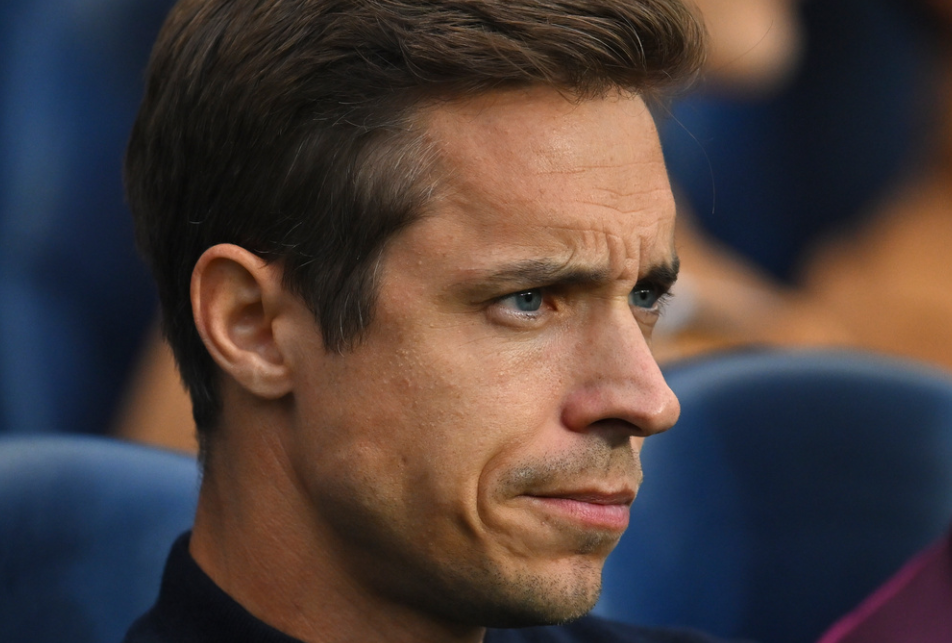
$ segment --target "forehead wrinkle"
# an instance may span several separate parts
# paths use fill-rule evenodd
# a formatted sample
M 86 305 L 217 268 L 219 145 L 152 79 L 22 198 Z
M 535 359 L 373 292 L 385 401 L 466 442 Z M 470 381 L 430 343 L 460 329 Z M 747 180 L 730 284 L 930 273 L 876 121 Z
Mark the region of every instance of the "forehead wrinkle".
M 598 131 L 593 139 L 586 128 L 596 118 L 605 121 L 606 115 L 574 105 L 566 107 L 560 100 L 553 111 L 550 102 L 535 103 L 518 93 L 487 96 L 485 100 L 456 102 L 439 106 L 428 113 L 426 133 L 435 145 L 445 179 L 439 187 L 440 213 L 454 220 L 440 240 L 451 247 L 453 239 L 467 239 L 467 245 L 483 249 L 474 253 L 469 266 L 457 264 L 452 271 L 465 280 L 467 274 L 493 274 L 495 265 L 555 257 L 555 263 L 569 263 L 606 270 L 623 281 L 633 281 L 645 275 L 652 265 L 671 262 L 672 253 L 667 232 L 673 229 L 673 201 L 653 125 L 629 109 L 604 112 L 632 127 L 621 127 L 613 134 Z M 537 128 L 547 114 L 555 127 Z M 565 118 L 580 110 L 581 124 Z M 627 136 L 636 125 L 638 133 Z M 531 103 L 533 111 L 522 109 Z
M 542 218 L 533 213 L 511 208 L 505 220 L 493 219 L 484 220 L 480 217 L 453 218 L 452 231 L 441 235 L 450 238 L 468 237 L 471 243 L 480 246 L 484 241 L 490 244 L 477 254 L 471 271 L 485 274 L 495 273 L 493 256 L 503 266 L 522 262 L 527 266 L 537 259 L 546 259 L 549 264 L 562 266 L 571 263 L 582 266 L 589 272 L 596 266 L 623 279 L 634 278 L 645 270 L 649 261 L 667 263 L 674 250 L 673 228 L 664 217 L 646 221 L 639 215 L 645 208 L 626 213 L 601 204 L 595 204 L 598 208 L 610 210 L 614 216 L 604 217 L 587 217 L 566 221 L 564 212 L 554 214 L 549 218 Z M 483 200 L 457 194 L 457 206 L 470 211 L 489 205 Z M 665 228 L 673 232 L 669 243 L 663 239 Z M 504 238 L 496 238 L 496 232 L 506 230 Z M 471 272 L 462 265 L 460 273 Z M 440 244 L 440 240 L 434 239 L 430 242 Z
M 654 165 L 658 162 L 653 159 L 629 159 L 618 161 L 611 159 L 607 159 L 603 162 L 588 163 L 574 162 L 570 164 L 563 161 L 556 164 L 556 160 L 542 158 L 532 169 L 535 173 L 544 175 L 548 174 L 562 176 L 568 176 L 598 171 L 612 170 L 622 172 L 632 172 L 628 168 L 647 165 Z
M 639 214 L 656 215 L 660 218 L 669 210 L 668 204 L 673 204 L 670 185 L 664 172 L 645 171 L 626 173 L 626 181 L 605 180 L 596 182 L 583 190 L 576 190 L 574 194 L 569 193 L 562 197 L 567 206 L 581 206 L 607 209 L 623 216 L 634 216 Z M 565 183 L 555 183 L 553 196 L 557 198 Z M 531 203 L 531 195 L 526 195 L 521 201 Z M 564 173 L 553 173 L 555 177 Z
M 429 128 L 427 133 L 437 150 L 443 180 L 440 185 L 439 196 L 459 204 L 470 203 L 474 212 L 487 207 L 507 210 L 516 217 L 523 205 L 529 206 L 528 216 L 533 216 L 532 207 L 545 195 L 566 204 L 609 208 L 623 214 L 642 212 L 672 198 L 661 158 L 631 157 L 611 153 L 603 161 L 589 159 L 580 163 L 577 155 L 552 154 L 531 145 L 528 150 L 524 148 L 511 149 L 494 145 L 483 136 L 476 140 L 471 134 L 449 146 L 447 134 L 458 133 L 458 129 L 446 131 L 447 122 L 441 122 L 438 126 Z M 602 175 L 587 184 L 560 180 L 538 183 L 538 177 L 576 177 L 594 173 Z
M 607 268 L 585 263 L 575 262 L 571 256 L 564 261 L 558 261 L 548 258 L 523 260 L 481 271 L 476 271 L 474 278 L 488 285 L 515 282 L 533 283 L 540 285 L 557 283 L 569 285 L 573 284 L 602 283 L 609 280 L 610 272 Z
M 648 269 L 652 271 L 662 267 L 664 274 L 658 276 L 664 278 L 665 281 L 672 284 L 676 281 L 680 270 L 680 258 L 678 254 L 674 240 L 673 229 L 673 225 L 669 243 L 662 245 L 661 241 L 656 241 L 654 245 L 657 251 L 665 253 L 663 258 L 651 257 L 651 248 L 649 242 L 646 238 L 642 238 L 641 243 L 641 256 L 647 259 Z
M 622 183 L 633 188 L 632 192 L 659 190 L 659 186 L 649 186 L 651 190 L 639 190 L 638 187 L 647 185 L 639 177 L 650 177 L 654 176 L 667 178 L 665 173 L 659 173 L 658 169 L 662 166 L 660 159 L 627 159 L 621 160 L 607 159 L 603 162 L 587 163 L 577 162 L 570 165 L 565 163 L 559 163 L 556 167 L 552 159 L 539 159 L 533 167 L 525 168 L 532 174 L 540 176 L 569 177 L 594 174 L 599 183 Z M 544 163 L 546 167 L 537 167 Z
M 516 279 L 523 277 L 540 285 L 551 283 L 571 284 L 576 283 L 606 284 L 613 280 L 634 282 L 652 274 L 660 278 L 670 275 L 672 284 L 676 276 L 679 264 L 673 244 L 668 246 L 669 250 L 664 256 L 652 258 L 650 250 L 658 248 L 650 233 L 637 233 L 638 241 L 605 228 L 550 225 L 545 227 L 551 230 L 564 230 L 574 234 L 562 248 L 566 254 L 564 259 L 554 259 L 549 255 L 540 259 L 531 258 L 509 264 L 500 269 L 499 273 Z M 575 236 L 581 229 L 583 236 Z M 498 271 L 488 269 L 492 274 Z M 508 270 L 509 266 L 517 269 Z

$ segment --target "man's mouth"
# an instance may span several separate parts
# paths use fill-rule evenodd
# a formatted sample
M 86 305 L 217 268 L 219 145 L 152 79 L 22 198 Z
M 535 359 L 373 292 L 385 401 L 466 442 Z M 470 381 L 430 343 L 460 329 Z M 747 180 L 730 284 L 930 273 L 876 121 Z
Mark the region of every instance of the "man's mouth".
M 628 527 L 629 509 L 635 497 L 635 493 L 627 488 L 618 491 L 608 492 L 592 490 L 585 490 L 523 495 L 532 505 L 555 520 L 566 520 L 577 523 L 587 529 L 622 533 Z

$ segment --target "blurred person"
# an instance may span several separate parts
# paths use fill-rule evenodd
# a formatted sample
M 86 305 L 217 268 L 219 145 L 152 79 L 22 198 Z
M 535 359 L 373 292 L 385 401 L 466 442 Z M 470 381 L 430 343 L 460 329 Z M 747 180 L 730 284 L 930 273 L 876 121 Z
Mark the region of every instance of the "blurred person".
M 705 64 L 705 79 L 708 86 L 713 86 L 714 91 L 757 96 L 772 92 L 785 83 L 798 66 L 805 44 L 799 9 L 800 0 L 695 0 L 694 5 L 703 17 L 709 36 L 709 49 Z
M 154 49 L 146 94 L 127 153 L 127 186 L 141 244 L 152 265 L 162 302 L 163 326 L 189 390 L 200 435 L 203 475 L 194 529 L 173 546 L 156 606 L 129 630 L 128 643 L 151 641 L 684 641 L 710 640 L 699 633 L 645 630 L 584 616 L 599 594 L 602 565 L 623 531 L 640 479 L 639 454 L 643 439 L 673 425 L 679 408 L 648 348 L 661 303 L 677 276 L 673 200 L 649 103 L 671 82 L 691 77 L 701 58 L 701 27 L 677 0 L 546 2 L 368 2 L 181 0 L 172 11 Z
M 889 0 L 837 0 L 823 3 L 787 3 L 787 15 L 777 15 L 796 24 L 778 31 L 798 34 L 801 47 L 787 49 L 791 53 L 779 79 L 739 91 L 735 81 L 722 81 L 718 67 L 708 67 L 705 88 L 675 105 L 673 117 L 661 128 L 669 170 L 680 193 L 679 241 L 684 270 L 672 305 L 671 328 L 659 327 L 658 358 L 670 359 L 722 347 L 765 344 L 885 348 L 865 328 L 875 324 L 873 315 L 859 321 L 841 313 L 841 309 L 860 310 L 841 296 L 819 299 L 818 289 L 832 291 L 853 269 L 818 270 L 813 258 L 831 237 L 862 236 L 871 210 L 913 171 L 931 132 L 932 55 L 917 8 Z M 923 356 L 924 350 L 893 349 L 906 355 Z M 942 312 L 923 324 L 938 325 Z M 897 336 L 882 325 L 876 332 Z M 870 303 L 877 297 L 867 288 Z
M 952 639 L 952 531 L 916 556 L 849 614 L 836 623 L 821 638 L 819 643 L 903 643 L 907 641 L 918 643 L 946 643 Z
M 682 192 L 674 176 L 679 210 L 677 237 L 683 272 L 667 315 L 659 326 L 655 354 L 664 362 L 707 351 L 751 344 L 814 345 L 845 343 L 848 336 L 836 322 L 802 305 L 796 291 L 740 251 L 706 231 L 706 212 L 694 210 L 697 202 L 690 191 Z M 701 82 L 692 95 L 730 101 L 761 103 L 781 94 L 797 75 L 809 43 L 799 0 L 749 0 L 742 2 L 699 0 L 696 4 L 708 26 L 710 49 Z M 675 110 L 664 122 L 662 132 L 675 146 L 674 152 L 666 148 L 666 159 L 676 169 L 690 166 L 691 185 L 700 184 L 717 193 L 720 181 L 719 168 L 688 165 L 680 156 L 695 157 L 713 142 L 707 139 L 696 140 L 692 120 L 683 120 L 686 113 L 705 107 L 690 96 L 675 104 Z M 681 138 L 687 138 L 694 150 L 685 150 Z M 765 211 L 762 216 L 769 219 L 773 213 Z
M 924 3 L 930 9 L 939 63 L 938 84 L 934 105 L 938 120 L 929 149 L 904 182 L 892 190 L 890 195 L 871 208 L 862 222 L 821 244 L 815 249 L 805 270 L 804 293 L 851 331 L 857 344 L 871 349 L 913 357 L 952 369 L 952 256 L 948 250 L 952 245 L 952 44 L 952 4 L 946 0 L 929 0 Z

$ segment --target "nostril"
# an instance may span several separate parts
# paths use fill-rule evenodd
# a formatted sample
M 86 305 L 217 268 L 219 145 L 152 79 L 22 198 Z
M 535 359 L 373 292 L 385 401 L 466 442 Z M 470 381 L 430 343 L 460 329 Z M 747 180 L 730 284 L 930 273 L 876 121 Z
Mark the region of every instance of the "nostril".
M 578 432 L 597 430 L 605 432 L 621 433 L 628 437 L 646 437 L 669 429 L 678 415 L 677 400 L 660 375 L 660 371 L 653 372 L 647 368 L 640 371 L 643 377 L 601 379 L 575 389 L 564 400 L 560 414 L 563 427 Z
M 644 437 L 650 433 L 643 430 L 631 422 L 620 418 L 605 418 L 593 422 L 589 427 L 589 432 L 597 433 L 601 435 L 613 446 L 624 444 L 628 442 L 631 436 Z

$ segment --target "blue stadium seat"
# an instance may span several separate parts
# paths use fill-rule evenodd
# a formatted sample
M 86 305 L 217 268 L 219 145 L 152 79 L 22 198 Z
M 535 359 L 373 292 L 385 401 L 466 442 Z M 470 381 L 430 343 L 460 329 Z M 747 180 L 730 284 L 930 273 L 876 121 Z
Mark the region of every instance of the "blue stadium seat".
M 647 439 L 643 455 L 645 480 L 632 511 L 630 528 L 606 567 L 603 596 L 595 611 L 618 619 L 648 624 L 693 626 L 716 634 L 779 643 L 811 641 L 893 573 L 907 558 L 943 533 L 952 517 L 952 378 L 916 364 L 855 353 L 812 352 L 757 352 L 717 355 L 673 366 L 665 372 L 682 405 L 681 420 L 670 432 Z
M 118 643 L 133 620 L 151 606 L 157 595 L 164 561 L 175 537 L 192 526 L 200 479 L 195 458 L 104 438 L 77 436 L 0 437 L 0 641 L 44 643 Z

